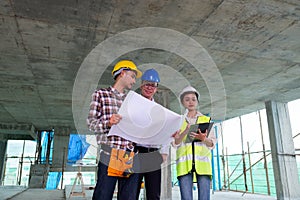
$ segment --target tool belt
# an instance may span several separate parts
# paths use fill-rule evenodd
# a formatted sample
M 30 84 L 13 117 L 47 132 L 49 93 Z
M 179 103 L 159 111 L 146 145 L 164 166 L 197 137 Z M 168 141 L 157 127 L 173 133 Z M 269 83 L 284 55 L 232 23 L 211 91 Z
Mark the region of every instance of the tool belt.
M 133 166 L 133 162 L 135 153 L 132 151 L 128 150 L 118 149 L 110 147 L 107 145 L 101 145 L 101 149 L 106 152 L 110 153 L 110 158 L 107 172 L 108 176 L 121 177 L 129 177 L 133 172 L 132 168 Z
M 140 153 L 147 153 L 154 152 L 160 150 L 157 148 L 149 148 L 141 146 L 136 146 L 135 149 Z

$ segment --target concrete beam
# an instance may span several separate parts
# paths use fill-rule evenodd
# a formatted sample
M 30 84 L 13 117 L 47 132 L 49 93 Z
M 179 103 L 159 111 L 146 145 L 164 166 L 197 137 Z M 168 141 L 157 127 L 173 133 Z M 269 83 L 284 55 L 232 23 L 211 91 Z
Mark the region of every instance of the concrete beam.
M 267 117 L 269 130 L 269 134 L 271 146 L 271 151 L 275 182 L 277 198 L 279 200 L 293 200 L 300 199 L 300 189 L 299 178 L 297 168 L 296 158 L 294 145 L 292 136 L 292 132 L 290 122 L 288 108 L 286 103 L 282 103 L 271 101 L 265 103 L 266 107 Z
M 36 130 L 34 126 L 30 124 L 16 124 L 4 123 L 0 123 L 0 132 L 1 134 L 5 134 L 10 135 L 8 134 L 19 135 L 28 135 L 33 139 L 35 140 L 37 136 L 36 135 Z
M 29 135 L 12 134 L 2 134 L 0 131 L 0 141 L 13 140 L 33 140 L 33 137 Z

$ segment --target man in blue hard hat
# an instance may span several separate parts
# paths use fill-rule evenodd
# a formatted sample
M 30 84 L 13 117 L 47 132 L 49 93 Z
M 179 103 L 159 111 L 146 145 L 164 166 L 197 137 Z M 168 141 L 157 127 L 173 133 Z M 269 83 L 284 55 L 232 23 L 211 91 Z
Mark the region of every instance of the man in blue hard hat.
M 145 184 L 146 194 L 146 200 L 159 200 L 161 191 L 161 165 L 167 158 L 169 150 L 169 145 L 164 146 L 137 144 L 136 148 L 138 151 L 138 168 L 134 171 L 139 174 L 139 186 L 136 199 L 138 200 L 142 181 L 144 177 Z M 141 78 L 142 82 L 140 87 L 141 91 L 141 95 L 150 100 L 150 101 L 154 101 L 153 95 L 157 92 L 158 86 L 160 79 L 158 72 L 154 69 L 147 69 L 143 74 Z

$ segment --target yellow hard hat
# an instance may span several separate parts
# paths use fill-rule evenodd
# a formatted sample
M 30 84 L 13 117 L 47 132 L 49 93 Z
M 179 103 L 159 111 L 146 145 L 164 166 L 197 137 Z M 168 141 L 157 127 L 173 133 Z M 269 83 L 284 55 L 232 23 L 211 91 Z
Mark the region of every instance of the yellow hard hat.
M 112 75 L 115 79 L 115 76 L 119 74 L 122 70 L 120 69 L 128 69 L 136 72 L 136 77 L 139 78 L 142 76 L 142 72 L 139 70 L 138 70 L 136 66 L 132 61 L 128 60 L 122 60 L 118 62 L 114 67 L 112 71 Z

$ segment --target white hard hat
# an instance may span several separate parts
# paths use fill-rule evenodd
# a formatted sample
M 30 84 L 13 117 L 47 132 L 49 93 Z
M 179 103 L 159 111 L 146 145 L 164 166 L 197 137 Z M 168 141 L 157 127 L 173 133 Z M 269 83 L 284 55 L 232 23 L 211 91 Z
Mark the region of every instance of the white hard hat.
M 200 98 L 200 94 L 195 88 L 191 86 L 188 86 L 186 87 L 181 91 L 179 95 L 180 99 L 180 101 L 182 101 L 184 94 L 189 93 L 191 92 L 196 94 L 196 95 L 198 102 Z

